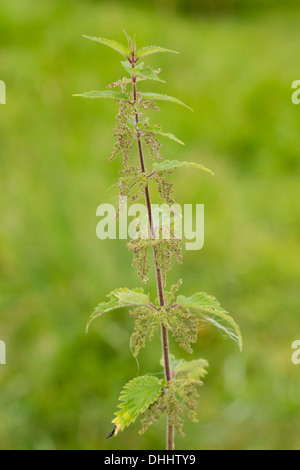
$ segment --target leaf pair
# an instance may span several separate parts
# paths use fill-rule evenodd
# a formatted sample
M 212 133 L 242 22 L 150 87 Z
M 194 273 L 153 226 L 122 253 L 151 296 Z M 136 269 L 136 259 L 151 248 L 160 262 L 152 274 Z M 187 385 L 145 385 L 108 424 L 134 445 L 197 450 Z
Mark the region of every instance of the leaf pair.
M 79 97 L 90 98 L 94 99 L 97 98 L 109 98 L 119 100 L 130 100 L 129 94 L 109 90 L 105 91 L 93 91 L 85 92 L 81 94 L 74 94 L 73 96 Z M 174 103 L 179 104 L 191 110 L 193 110 L 178 99 L 174 97 L 162 94 L 155 93 L 151 93 L 145 92 L 147 93 L 141 93 L 141 97 L 144 99 L 148 99 L 156 101 L 158 100 L 174 102 Z
M 178 296 L 176 302 L 177 305 L 188 309 L 197 315 L 204 321 L 214 325 L 228 336 L 239 344 L 240 350 L 243 348 L 243 341 L 239 327 L 233 319 L 221 305 L 216 298 L 205 293 L 199 292 L 190 297 L 186 297 L 182 295 Z M 120 288 L 113 291 L 108 295 L 109 300 L 105 302 L 101 302 L 90 317 L 87 324 L 86 331 L 87 331 L 92 321 L 99 316 L 107 312 L 119 308 L 146 305 L 150 304 L 150 299 L 148 295 L 144 293 L 143 289 L 136 289 Z M 227 326 L 220 322 L 224 321 Z
M 150 54 L 164 52 L 171 52 L 175 53 L 177 52 L 157 46 L 146 46 L 137 51 L 134 58 L 132 57 L 134 41 L 125 33 L 128 40 L 129 47 L 126 46 L 114 40 L 83 35 L 83 37 L 110 47 L 118 52 L 128 60 L 120 63 L 130 75 L 147 79 L 163 82 L 157 75 L 153 69 L 143 64 L 133 67 L 138 60 Z M 121 93 L 114 91 L 91 91 L 80 94 L 72 95 L 87 98 L 108 98 L 120 100 L 121 99 L 129 100 L 129 94 Z M 191 110 L 191 108 L 178 99 L 167 95 L 155 93 L 142 93 L 142 98 L 147 99 L 169 101 L 179 104 L 186 107 Z
M 157 74 L 152 68 L 148 66 L 144 66 L 144 65 L 143 61 L 138 67 L 132 67 L 132 65 L 127 61 L 121 61 L 121 64 L 126 71 L 132 76 L 137 77 L 144 79 L 148 79 L 164 83 L 166 82 L 162 80 L 157 76 L 158 72 Z
M 120 53 L 121 55 L 129 60 L 132 52 L 132 45 L 135 42 L 124 32 L 128 38 L 129 47 L 126 46 L 114 40 L 98 37 L 92 37 L 85 35 L 83 37 L 96 42 L 100 43 L 109 47 Z M 135 57 L 136 61 L 148 55 L 155 53 L 169 52 L 174 53 L 179 53 L 159 46 L 146 46 L 137 51 Z

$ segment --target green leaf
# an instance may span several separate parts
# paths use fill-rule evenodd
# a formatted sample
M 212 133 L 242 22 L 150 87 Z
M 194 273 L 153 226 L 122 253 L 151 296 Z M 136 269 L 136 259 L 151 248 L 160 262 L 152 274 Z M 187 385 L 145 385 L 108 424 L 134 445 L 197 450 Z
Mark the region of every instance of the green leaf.
M 103 38 L 92 37 L 84 35 L 83 36 L 83 37 L 88 39 L 105 45 L 112 48 L 113 49 L 118 52 L 126 58 L 130 57 L 130 49 L 124 45 L 114 40 Z
M 151 132 L 167 137 L 172 140 L 178 142 L 176 143 L 180 143 L 182 145 L 186 145 L 174 135 L 170 133 L 163 133 L 160 125 L 145 125 L 141 122 L 139 122 L 138 127 L 142 130 L 150 131 Z
M 128 42 L 128 46 L 130 50 L 130 51 L 134 52 L 135 46 L 135 36 L 134 34 L 134 38 L 131 38 L 123 28 L 123 33 L 124 33 L 126 37 Z
M 185 145 L 184 142 L 183 142 L 180 140 L 174 135 L 170 133 L 158 132 L 157 133 L 170 139 L 171 140 L 172 140 L 182 145 Z
M 94 99 L 97 98 L 101 98 L 120 99 L 127 100 L 129 99 L 129 95 L 120 92 L 114 91 L 91 91 L 89 92 L 85 92 L 81 94 L 74 94 L 73 96 L 88 98 Z
M 166 386 L 166 380 L 160 380 L 154 376 L 145 376 L 141 376 L 134 379 L 127 383 L 122 390 L 119 399 L 120 403 L 117 408 L 121 409 L 115 413 L 116 417 L 112 422 L 116 427 L 114 432 L 115 436 L 121 429 L 122 432 L 124 428 L 134 422 L 139 414 L 144 412 L 151 404 L 155 402 L 161 393 L 162 389 Z
M 209 365 L 207 361 L 203 359 L 199 359 L 190 361 L 187 361 L 183 359 L 176 359 L 174 355 L 170 354 L 169 357 L 170 368 L 172 373 L 176 376 L 178 374 L 183 374 L 189 377 L 189 378 L 197 380 L 204 377 L 207 373 L 206 369 Z M 164 358 L 161 358 L 160 363 L 163 368 L 164 366 Z
M 177 98 L 162 94 L 147 92 L 146 93 L 142 93 L 142 98 L 157 100 L 168 101 L 176 103 L 181 105 L 193 111 L 192 108 L 191 108 L 178 99 Z
M 178 54 L 178 52 L 157 46 L 147 46 L 138 50 L 136 56 L 137 54 L 138 59 L 147 55 L 153 54 L 154 53 L 169 52 Z
M 230 338 L 238 342 L 241 351 L 243 347 L 243 342 L 240 330 L 238 326 L 231 316 L 223 308 L 217 300 L 218 299 L 201 292 L 197 293 L 190 297 L 180 296 L 177 297 L 177 303 L 182 306 L 194 311 L 203 319 L 208 322 L 211 323 L 219 329 L 226 333 Z M 216 318 L 223 320 L 229 325 L 226 327 L 222 324 L 217 321 Z
M 166 82 L 160 79 L 152 68 L 148 66 L 136 67 L 134 69 L 128 61 L 121 61 L 121 63 L 124 69 L 132 76 L 139 77 L 152 80 L 157 81 L 164 83 Z
M 99 303 L 92 314 L 89 319 L 86 327 L 86 331 L 88 331 L 90 325 L 94 319 L 111 310 L 124 307 L 136 306 L 148 304 L 150 301 L 149 296 L 144 293 L 143 289 L 135 289 L 131 290 L 127 288 L 120 288 L 113 291 L 107 296 L 110 300 Z
M 182 374 L 192 379 L 197 380 L 204 377 L 207 373 L 208 362 L 206 360 L 202 359 L 196 359 L 198 360 L 187 361 L 183 360 L 179 363 L 175 369 L 176 376 L 178 374 Z
M 196 168 L 200 170 L 205 171 L 213 175 L 215 174 L 213 172 L 202 165 L 197 163 L 184 161 L 180 161 L 174 160 L 172 161 L 168 160 L 164 160 L 164 161 L 156 163 L 153 164 L 153 169 L 157 171 L 163 171 L 174 170 L 180 167 L 191 167 Z
M 140 305 L 149 303 L 149 296 L 144 293 L 143 289 L 138 288 L 136 289 L 131 290 L 127 288 L 120 288 L 116 290 L 111 293 L 118 299 L 121 304 L 131 304 Z
M 178 364 L 182 364 L 180 363 L 185 360 L 181 359 L 177 360 L 173 354 L 169 354 L 169 361 L 171 372 L 175 371 L 176 368 Z M 160 361 L 160 364 L 163 368 L 164 366 L 164 357 L 162 357 Z

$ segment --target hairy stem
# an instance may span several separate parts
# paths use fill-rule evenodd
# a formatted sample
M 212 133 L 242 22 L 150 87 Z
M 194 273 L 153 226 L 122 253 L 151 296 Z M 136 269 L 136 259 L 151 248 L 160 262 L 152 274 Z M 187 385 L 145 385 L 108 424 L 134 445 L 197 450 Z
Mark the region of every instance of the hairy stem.
M 168 333 L 164 325 L 161 325 L 162 351 L 163 349 L 164 367 L 165 377 L 168 383 L 171 379 L 171 375 L 169 356 Z M 155 248 L 153 248 L 154 257 L 156 273 L 157 287 L 159 302 L 162 308 L 165 304 L 164 299 L 163 282 L 162 284 L 161 270 L 157 267 L 156 258 L 157 257 Z M 149 221 L 150 231 L 150 236 L 154 239 L 154 232 L 152 211 L 150 194 L 148 182 L 145 189 L 145 196 Z M 174 450 L 174 429 L 170 422 L 169 415 L 167 418 L 167 450 Z M 137 131 L 137 140 L 140 163 L 142 172 L 146 174 L 146 172 L 140 135 Z M 135 104 L 137 100 L 137 96 L 136 77 L 132 76 L 133 98 Z M 139 117 L 137 111 L 135 113 L 135 118 L 136 126 L 139 122 Z M 134 59 L 131 63 L 134 69 Z

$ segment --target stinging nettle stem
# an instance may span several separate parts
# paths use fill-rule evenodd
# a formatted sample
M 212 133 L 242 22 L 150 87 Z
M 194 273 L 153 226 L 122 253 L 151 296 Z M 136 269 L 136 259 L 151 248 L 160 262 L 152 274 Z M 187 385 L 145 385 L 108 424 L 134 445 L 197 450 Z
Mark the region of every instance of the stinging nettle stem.
M 161 324 L 161 333 L 164 364 L 165 377 L 168 383 L 171 379 L 171 376 L 169 354 L 168 333 L 165 326 Z M 153 249 L 155 266 L 156 272 L 157 288 L 160 306 L 162 307 L 165 305 L 164 298 L 163 285 L 161 275 L 161 270 L 157 267 L 156 258 L 156 251 L 154 247 Z M 145 189 L 145 196 L 149 221 L 150 231 L 150 235 L 153 239 L 154 237 L 153 216 L 152 215 L 151 201 L 149 187 L 147 182 Z M 167 416 L 167 450 L 174 450 L 174 429 L 170 422 L 169 416 Z M 141 140 L 140 135 L 137 130 L 137 140 L 140 163 L 142 172 L 146 173 Z M 132 76 L 133 99 L 135 104 L 137 100 L 136 76 Z M 139 122 L 139 117 L 137 112 L 135 110 L 135 121 L 137 126 Z M 134 69 L 135 62 L 134 57 L 131 63 Z

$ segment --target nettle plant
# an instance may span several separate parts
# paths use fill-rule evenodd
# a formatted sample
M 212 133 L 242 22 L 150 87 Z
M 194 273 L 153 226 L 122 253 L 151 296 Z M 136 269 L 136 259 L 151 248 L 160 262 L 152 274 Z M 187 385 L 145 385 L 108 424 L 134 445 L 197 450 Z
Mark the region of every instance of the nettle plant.
M 196 408 L 198 397 L 198 390 L 207 371 L 208 363 L 203 359 L 196 359 L 189 361 L 175 358 L 169 351 L 168 332 L 178 342 L 180 347 L 192 354 L 191 344 L 196 342 L 199 326 L 209 322 L 238 343 L 242 350 L 242 340 L 239 327 L 215 298 L 200 291 L 191 296 L 177 295 L 181 281 L 167 289 L 166 275 L 170 268 L 173 257 L 181 264 L 181 241 L 174 236 L 174 230 L 171 229 L 169 239 L 163 236 L 163 223 L 154 218 L 149 187 L 149 182 L 155 182 L 160 199 L 171 206 L 174 202 L 172 184 L 169 178 L 176 168 L 189 166 L 213 173 L 198 163 L 161 160 L 159 136 L 166 137 L 180 144 L 184 144 L 172 134 L 164 132 L 160 124 L 152 124 L 148 117 L 143 117 L 144 112 L 150 109 L 159 111 L 157 101 L 168 101 L 190 108 L 177 98 L 162 94 L 138 91 L 137 85 L 142 81 L 149 80 L 164 82 L 159 77 L 161 69 L 154 70 L 142 61 L 147 56 L 154 53 L 175 52 L 158 46 L 147 46 L 137 50 L 135 39 L 130 37 L 124 32 L 128 41 L 128 46 L 109 39 L 83 36 L 88 39 L 110 47 L 122 55 L 126 59 L 120 62 L 128 75 L 107 86 L 106 91 L 92 91 L 77 95 L 86 98 L 109 98 L 115 100 L 119 106 L 114 133 L 116 139 L 110 161 L 122 153 L 124 166 L 117 184 L 119 195 L 133 201 L 143 197 L 147 206 L 149 236 L 140 233 L 127 244 L 128 248 L 133 254 L 133 263 L 143 283 L 147 283 L 149 271 L 153 266 L 156 276 L 158 298 L 152 301 L 142 288 L 119 288 L 108 294 L 108 300 L 100 303 L 88 321 L 87 329 L 93 320 L 109 311 L 120 308 L 129 307 L 131 316 L 135 319 L 135 325 L 130 344 L 133 355 L 137 357 L 140 349 L 145 347 L 147 337 L 150 341 L 156 333 L 161 332 L 162 350 L 161 364 L 164 378 L 159 374 L 152 374 L 136 377 L 125 385 L 120 395 L 118 409 L 113 420 L 114 427 L 107 437 L 115 435 L 135 421 L 139 414 L 142 418 L 141 434 L 165 412 L 167 419 L 167 450 L 174 450 L 174 431 L 183 436 L 183 417 L 185 410 L 192 421 L 197 421 Z M 133 145 L 137 146 L 139 162 L 131 161 L 131 152 Z M 147 168 L 145 158 L 146 153 L 153 162 L 149 171 Z

